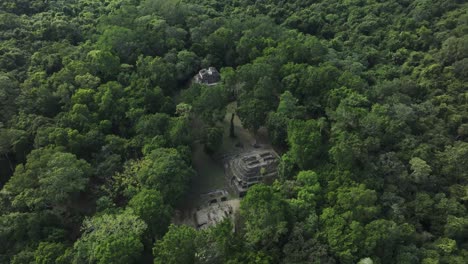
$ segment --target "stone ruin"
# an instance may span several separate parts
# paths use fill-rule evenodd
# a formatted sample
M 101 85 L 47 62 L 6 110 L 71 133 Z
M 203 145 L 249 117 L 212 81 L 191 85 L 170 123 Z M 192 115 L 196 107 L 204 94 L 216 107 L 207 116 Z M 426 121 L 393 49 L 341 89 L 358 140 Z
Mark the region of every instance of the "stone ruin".
M 208 85 L 215 85 L 221 81 L 221 77 L 219 72 L 218 72 L 216 68 L 212 67 L 207 68 L 209 69 L 204 69 L 200 70 L 198 74 L 194 76 L 194 82 L 197 83 Z
M 228 193 L 226 190 L 222 189 L 217 189 L 219 190 L 214 190 L 208 193 L 207 193 L 200 195 L 202 205 L 207 205 L 207 206 L 222 202 L 227 201 L 228 197 Z
M 219 223 L 223 220 L 227 218 L 233 218 L 235 210 L 238 206 L 239 200 L 228 200 L 228 192 L 225 190 L 216 190 L 200 196 L 203 201 L 202 205 L 198 208 L 194 214 L 194 217 L 196 228 L 201 229 L 205 229 L 211 226 L 213 226 Z
M 228 202 L 224 202 L 222 203 L 216 204 L 206 207 L 200 209 L 195 212 L 195 221 L 197 229 L 205 229 L 214 226 L 222 221 L 227 218 L 232 218 L 234 215 L 234 210 L 232 205 Z
M 270 183 L 278 175 L 277 169 L 279 162 L 279 156 L 272 150 L 253 150 L 249 152 L 238 154 L 230 158 L 226 159 L 224 166 L 226 175 L 228 182 L 233 188 L 239 197 L 243 197 L 251 186 L 261 182 Z
M 224 164 L 226 178 L 229 184 L 239 197 L 243 197 L 251 186 L 260 182 L 271 183 L 278 173 L 277 168 L 280 160 L 278 155 L 273 149 L 254 149 L 246 152 L 225 157 Z M 194 226 L 198 229 L 205 229 L 215 225 L 228 218 L 233 218 L 240 205 L 240 199 L 229 199 L 229 194 L 227 190 L 215 190 L 205 194 L 200 195 L 201 202 L 197 208 L 192 211 Z

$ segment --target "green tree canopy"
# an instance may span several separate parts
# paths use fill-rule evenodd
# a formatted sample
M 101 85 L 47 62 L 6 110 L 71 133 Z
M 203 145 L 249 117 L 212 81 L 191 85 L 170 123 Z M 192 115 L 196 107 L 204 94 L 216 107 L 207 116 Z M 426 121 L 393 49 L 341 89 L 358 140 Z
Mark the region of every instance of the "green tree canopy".
M 325 123 L 324 124 L 324 119 L 315 120 L 311 119 L 306 121 L 296 120 L 291 121 L 288 126 L 288 141 L 290 148 L 290 155 L 295 161 L 301 169 L 307 169 L 316 164 L 324 148 L 322 135 Z
M 171 225 L 168 231 L 162 239 L 157 241 L 153 249 L 154 261 L 155 264 L 161 264 L 166 263 L 170 264 L 185 263 L 195 263 L 196 257 L 196 248 L 195 239 L 197 235 L 196 230 L 190 227 L 184 225 L 180 226 Z
M 249 189 L 247 194 L 241 203 L 241 215 L 245 220 L 246 230 L 245 238 L 250 244 L 262 247 L 268 247 L 276 243 L 287 233 L 288 223 L 288 206 L 278 193 L 271 187 L 262 184 L 258 184 Z
M 90 167 L 88 163 L 82 160 L 77 159 L 75 155 L 61 151 L 55 148 L 41 148 L 33 151 L 29 154 L 25 165 L 20 165 L 16 168 L 15 173 L 2 190 L 2 193 L 11 198 L 12 205 L 17 208 L 28 208 L 32 210 L 38 210 L 51 207 L 55 209 L 64 209 L 71 205 L 71 199 L 85 189 L 89 180 L 90 172 Z
M 140 259 L 143 249 L 141 238 L 147 227 L 143 220 L 128 212 L 114 214 L 105 214 L 87 219 L 83 222 L 81 238 L 74 243 L 74 256 L 73 263 L 81 263 L 85 262 L 100 263 L 138 263 Z
M 153 190 L 143 189 L 138 193 L 130 200 L 128 204 L 128 208 L 131 208 L 135 214 L 147 224 L 148 228 L 152 235 L 160 237 L 165 233 L 169 224 L 171 216 L 171 208 L 164 203 L 161 193 L 157 190 Z
M 149 188 L 154 188 L 160 191 L 163 197 L 164 201 L 171 205 L 175 205 L 180 199 L 187 189 L 191 178 L 194 173 L 192 169 L 188 165 L 180 153 L 175 149 L 168 149 L 162 148 L 154 151 L 145 157 L 139 170 L 136 175 L 142 187 Z

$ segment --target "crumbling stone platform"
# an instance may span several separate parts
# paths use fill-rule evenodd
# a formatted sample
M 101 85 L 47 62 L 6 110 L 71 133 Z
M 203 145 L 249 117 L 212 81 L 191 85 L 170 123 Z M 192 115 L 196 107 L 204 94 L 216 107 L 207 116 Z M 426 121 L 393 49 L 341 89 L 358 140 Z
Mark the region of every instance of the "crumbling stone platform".
M 194 216 L 197 229 L 205 229 L 216 225 L 225 219 L 229 218 L 234 219 L 234 214 L 237 209 L 239 205 L 239 200 L 230 200 L 222 202 L 218 203 L 215 203 L 211 205 L 203 207 L 196 211 Z
M 213 67 L 210 67 L 206 69 L 201 69 L 197 75 L 195 75 L 193 79 L 195 83 L 204 84 L 209 86 L 218 84 L 221 80 L 221 76 L 217 69 Z
M 231 218 L 232 219 L 239 206 L 239 199 L 228 200 L 228 192 L 225 190 L 215 190 L 200 196 L 203 201 L 201 205 L 194 213 L 194 217 L 195 227 L 199 229 L 205 229 L 215 225 L 227 218 Z

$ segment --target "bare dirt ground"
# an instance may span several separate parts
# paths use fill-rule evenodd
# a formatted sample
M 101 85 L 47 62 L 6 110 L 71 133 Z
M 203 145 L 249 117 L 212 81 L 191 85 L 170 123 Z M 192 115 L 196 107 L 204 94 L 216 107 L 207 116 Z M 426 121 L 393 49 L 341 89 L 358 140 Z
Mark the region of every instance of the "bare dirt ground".
M 270 142 L 267 135 L 268 134 L 265 128 L 260 128 L 256 135 L 244 128 L 241 121 L 237 115 L 235 115 L 234 124 L 235 138 L 231 138 L 229 135 L 231 116 L 233 112 L 234 114 L 237 107 L 237 102 L 232 102 L 227 106 L 226 113 L 225 117 L 223 121 L 224 133 L 223 143 L 218 154 L 228 154 L 234 152 L 238 152 L 246 150 L 253 149 L 252 144 L 256 142 L 258 144 L 268 147 L 270 146 Z M 239 142 L 244 148 L 235 147 Z

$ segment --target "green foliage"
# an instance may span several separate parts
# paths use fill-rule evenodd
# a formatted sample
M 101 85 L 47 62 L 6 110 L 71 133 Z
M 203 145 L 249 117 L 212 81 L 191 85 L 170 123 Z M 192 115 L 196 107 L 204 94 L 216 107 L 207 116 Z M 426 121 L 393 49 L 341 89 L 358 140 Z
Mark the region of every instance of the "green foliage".
M 178 117 L 170 120 L 167 137 L 172 146 L 186 145 L 190 142 L 191 138 L 188 121 L 186 117 Z
M 286 116 L 290 118 L 295 118 L 301 113 L 297 112 L 299 111 L 297 104 L 298 104 L 298 99 L 296 99 L 289 91 L 285 91 L 280 97 L 280 101 L 278 105 L 277 112 L 279 114 L 285 115 Z
M 272 143 L 278 146 L 286 146 L 287 144 L 287 127 L 289 119 L 285 116 L 274 112 L 270 112 L 268 115 L 267 119 L 266 124 Z
M 5 123 L 15 114 L 16 110 L 15 100 L 19 93 L 18 84 L 14 79 L 4 73 L 0 73 L 0 109 L 2 109 L 2 113 L 0 115 L 0 123 Z
M 324 145 L 323 147 L 322 131 L 325 125 L 323 119 L 317 120 L 310 119 L 306 121 L 296 120 L 291 121 L 288 126 L 288 141 L 290 148 L 290 152 L 291 158 L 295 160 L 300 169 L 305 169 L 309 168 L 318 162 L 318 158 L 323 152 Z
M 356 187 L 341 187 L 335 192 L 328 192 L 328 200 L 333 206 L 324 209 L 320 217 L 320 222 L 324 225 L 323 234 L 326 238 L 331 249 L 343 263 L 350 263 L 357 261 L 356 254 L 362 253 L 371 246 L 374 246 L 370 236 L 365 233 L 366 228 L 365 224 L 372 220 L 379 213 L 379 209 L 375 204 L 377 200 L 375 191 L 366 189 L 364 185 L 360 185 Z M 368 228 L 373 229 L 375 224 L 371 224 Z M 368 243 L 364 239 L 369 239 Z
M 41 242 L 38 247 L 35 251 L 34 253 L 35 263 L 42 264 L 56 263 L 60 256 L 62 256 L 66 249 L 64 245 L 59 243 L 58 243 Z
M 210 86 L 203 86 L 193 85 L 188 89 L 197 91 L 199 88 L 198 94 L 190 99 L 188 100 L 194 100 L 193 104 L 195 112 L 206 122 L 209 124 L 214 124 L 219 121 L 223 120 L 225 113 L 225 107 L 228 101 L 227 94 L 224 87 L 222 85 Z
M 241 203 L 241 215 L 245 221 L 246 229 L 245 239 L 250 244 L 262 247 L 269 247 L 278 242 L 287 233 L 288 219 L 288 206 L 278 193 L 274 191 L 271 187 L 260 184 L 249 189 L 249 191 Z
M 468 159 L 467 54 L 467 5 L 464 1 L 428 0 L 408 1 L 316 0 L 264 1 L 161 0 L 51 1 L 1 0 L 0 6 L 0 263 L 151 263 L 150 243 L 156 238 L 155 263 L 465 263 L 468 258 L 467 243 Z M 209 152 L 218 154 L 224 136 L 219 124 L 224 122 L 227 103 L 237 103 L 236 113 L 244 126 L 262 140 L 266 127 L 272 145 L 281 156 L 278 181 L 271 187 L 260 185 L 249 191 L 233 224 L 227 221 L 212 229 L 199 231 L 186 227 L 171 227 L 165 236 L 174 205 L 179 207 L 194 173 L 190 163 L 191 145 L 200 139 Z M 193 74 L 211 65 L 221 70 L 222 81 L 214 87 L 192 83 Z M 194 125 L 204 128 L 201 133 L 192 133 Z
M 466 173 L 467 170 L 466 165 L 467 166 L 465 162 L 463 162 L 468 156 L 468 143 L 458 141 L 460 142 L 455 142 L 454 146 L 446 146 L 444 152 L 440 153 L 441 159 L 441 172 L 445 175 L 454 179 L 466 181 L 468 175 Z
M 259 129 L 262 124 L 264 124 L 266 119 L 268 110 L 268 106 L 265 102 L 255 98 L 246 98 L 243 102 L 241 106 L 237 109 L 237 113 L 243 122 L 243 126 L 255 132 Z
M 187 164 L 181 155 L 176 149 L 157 149 L 145 157 L 136 175 L 140 185 L 143 187 L 152 189 L 154 188 L 160 191 L 164 200 L 171 205 L 175 205 L 181 198 L 188 188 L 188 184 L 194 172 Z
M 12 205 L 16 208 L 28 208 L 31 210 L 40 210 L 44 208 L 52 207 L 56 209 L 66 208 L 70 205 L 71 199 L 85 189 L 89 179 L 90 168 L 88 163 L 82 160 L 78 160 L 75 155 L 69 153 L 61 152 L 53 148 L 46 148 L 32 151 L 28 157 L 25 165 L 18 165 L 13 176 L 3 188 L 2 193 L 11 199 Z
M 164 134 L 167 129 L 168 126 L 170 121 L 170 117 L 168 115 L 160 113 L 155 113 L 157 114 L 149 115 L 145 115 L 141 117 L 135 127 L 136 133 L 140 134 L 138 135 L 143 135 L 147 137 L 155 137 L 153 136 Z
M 113 215 L 111 214 L 106 214 L 88 219 L 84 221 L 82 226 L 83 236 L 75 242 L 74 249 L 75 255 L 73 263 L 93 262 L 98 263 L 138 263 L 143 250 L 143 245 L 140 239 L 148 226 L 138 217 L 127 212 Z
M 410 159 L 411 170 L 413 171 L 410 176 L 415 183 L 422 183 L 426 181 L 427 181 L 429 176 L 432 171 L 430 166 L 423 160 L 417 157 Z
M 309 216 L 310 212 L 315 212 L 315 209 L 319 200 L 321 189 L 319 181 L 318 176 L 315 172 L 311 171 L 301 171 L 296 177 L 296 182 L 297 186 L 295 189 L 296 195 L 297 196 L 289 201 L 290 205 L 295 212 L 295 214 L 298 218 L 302 220 Z
M 288 242 L 284 245 L 283 250 L 284 258 L 282 263 L 294 263 L 298 264 L 303 263 L 335 263 L 335 261 L 330 255 L 327 245 L 312 237 L 311 236 L 314 230 L 307 224 L 300 223 L 302 224 L 295 225 L 289 237 L 288 238 Z
M 185 80 L 191 77 L 196 72 L 200 65 L 199 59 L 196 53 L 185 50 L 181 50 L 183 51 L 178 52 L 177 57 L 178 62 L 176 63 L 175 67 L 177 74 L 177 78 L 180 80 Z
M 135 215 L 136 215 L 141 219 L 145 221 L 151 234 L 160 237 L 165 233 L 170 221 L 171 213 L 171 208 L 164 204 L 163 198 L 160 192 L 156 190 L 143 189 L 130 200 L 127 207 L 132 209 Z
M 11 263 L 15 264 L 30 263 L 34 262 L 34 252 L 33 252 L 29 250 L 24 250 L 14 256 L 11 262 Z
M 108 51 L 96 50 L 91 50 L 87 55 L 88 59 L 93 66 L 93 72 L 98 75 L 105 79 L 109 79 L 118 73 L 120 66 L 120 62 L 119 58 Z
M 238 255 L 243 251 L 242 247 L 244 246 L 242 238 L 238 233 L 233 232 L 234 224 L 230 219 L 225 219 L 217 225 L 211 228 L 198 233 L 196 238 L 197 248 L 197 261 L 203 263 L 229 263 L 229 261 L 235 261 L 242 257 Z
M 154 261 L 155 264 L 159 264 L 166 263 L 170 264 L 183 263 L 195 263 L 196 255 L 196 248 L 195 239 L 197 235 L 196 230 L 190 227 L 186 226 L 178 226 L 171 225 L 168 231 L 162 239 L 157 241 L 153 249 Z
M 280 96 L 280 100 L 276 112 L 270 112 L 267 118 L 266 122 L 269 134 L 273 143 L 279 146 L 285 146 L 287 138 L 288 123 L 290 119 L 295 119 L 301 117 L 304 113 L 304 108 L 298 105 L 298 100 L 293 96 L 291 92 L 287 91 Z
M 213 153 L 217 151 L 221 146 L 222 145 L 224 129 L 221 127 L 209 127 L 205 129 L 204 130 L 203 139 L 205 146 L 205 150 L 209 153 Z

